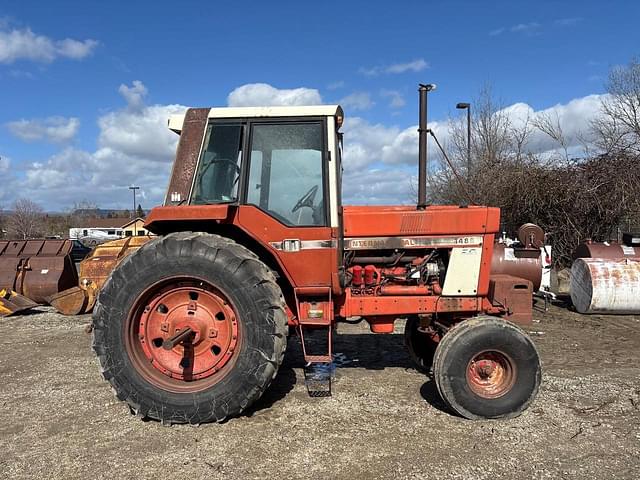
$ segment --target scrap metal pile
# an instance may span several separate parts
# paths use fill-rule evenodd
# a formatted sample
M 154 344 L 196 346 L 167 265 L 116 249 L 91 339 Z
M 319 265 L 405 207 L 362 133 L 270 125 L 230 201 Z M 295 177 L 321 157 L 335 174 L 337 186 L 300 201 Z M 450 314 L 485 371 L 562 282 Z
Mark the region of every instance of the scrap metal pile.
M 151 237 L 141 236 L 121 239 L 99 245 L 76 267 L 71 257 L 72 241 L 47 239 L 0 241 L 0 316 L 11 315 L 41 305 L 53 305 L 61 314 L 72 315 L 92 312 L 99 291 L 113 269 L 128 255 L 150 240 Z

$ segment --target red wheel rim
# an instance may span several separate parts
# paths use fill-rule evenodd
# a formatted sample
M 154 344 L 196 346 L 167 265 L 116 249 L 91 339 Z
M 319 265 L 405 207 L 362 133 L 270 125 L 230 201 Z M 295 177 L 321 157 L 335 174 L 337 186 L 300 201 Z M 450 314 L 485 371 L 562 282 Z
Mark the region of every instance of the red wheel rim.
M 473 392 L 478 396 L 489 399 L 501 397 L 511 390 L 516 380 L 516 371 L 515 364 L 509 356 L 499 351 L 483 351 L 472 358 L 469 363 L 466 372 L 467 383 Z
M 236 311 L 226 295 L 209 283 L 196 279 L 171 278 L 151 287 L 138 298 L 128 318 L 126 336 L 126 346 L 134 367 L 146 380 L 163 389 L 179 393 L 201 391 L 220 381 L 234 364 L 241 342 Z M 166 342 L 189 327 L 193 333 L 180 343 L 168 348 Z

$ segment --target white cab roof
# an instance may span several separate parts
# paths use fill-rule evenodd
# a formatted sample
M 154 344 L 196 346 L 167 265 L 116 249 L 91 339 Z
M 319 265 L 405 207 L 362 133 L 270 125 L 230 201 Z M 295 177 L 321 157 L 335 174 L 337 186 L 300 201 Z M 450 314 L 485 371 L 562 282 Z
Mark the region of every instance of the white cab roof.
M 311 106 L 279 106 L 257 107 L 214 107 L 209 110 L 208 118 L 246 118 L 269 117 L 293 117 L 316 116 L 329 116 L 344 117 L 343 109 L 338 105 L 313 105 Z M 170 116 L 168 123 L 169 129 L 177 133 L 181 132 L 185 114 Z

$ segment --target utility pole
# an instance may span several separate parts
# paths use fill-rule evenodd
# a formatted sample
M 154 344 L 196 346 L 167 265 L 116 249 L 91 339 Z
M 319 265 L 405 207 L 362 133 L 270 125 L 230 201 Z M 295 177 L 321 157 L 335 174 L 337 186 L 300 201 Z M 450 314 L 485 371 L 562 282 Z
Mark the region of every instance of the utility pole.
M 136 210 L 136 190 L 140 189 L 140 187 L 138 186 L 130 186 L 129 189 L 133 191 L 133 208 L 131 212 L 131 218 L 135 218 L 134 217 Z
M 467 176 L 470 177 L 471 173 L 472 164 L 471 157 L 471 107 L 470 103 L 458 103 L 456 106 L 457 109 L 467 109 Z

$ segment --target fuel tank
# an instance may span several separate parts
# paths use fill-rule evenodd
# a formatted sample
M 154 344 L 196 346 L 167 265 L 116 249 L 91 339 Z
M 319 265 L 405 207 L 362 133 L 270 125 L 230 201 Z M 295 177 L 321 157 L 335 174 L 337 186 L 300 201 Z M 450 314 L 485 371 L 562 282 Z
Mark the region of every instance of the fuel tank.
M 573 259 L 582 258 L 618 259 L 627 258 L 640 258 L 640 246 L 634 246 L 622 244 L 615 242 L 599 242 L 585 241 L 577 247 L 573 254 Z
M 626 314 L 640 314 L 640 259 L 604 259 L 580 258 L 575 260 L 571 269 L 571 280 L 570 293 L 572 301 L 577 311 L 581 313 Z
M 520 249 L 508 247 L 501 243 L 494 244 L 491 271 L 491 275 L 508 275 L 525 279 L 531 281 L 534 292 L 540 289 L 543 271 L 543 266 L 539 249 Z

